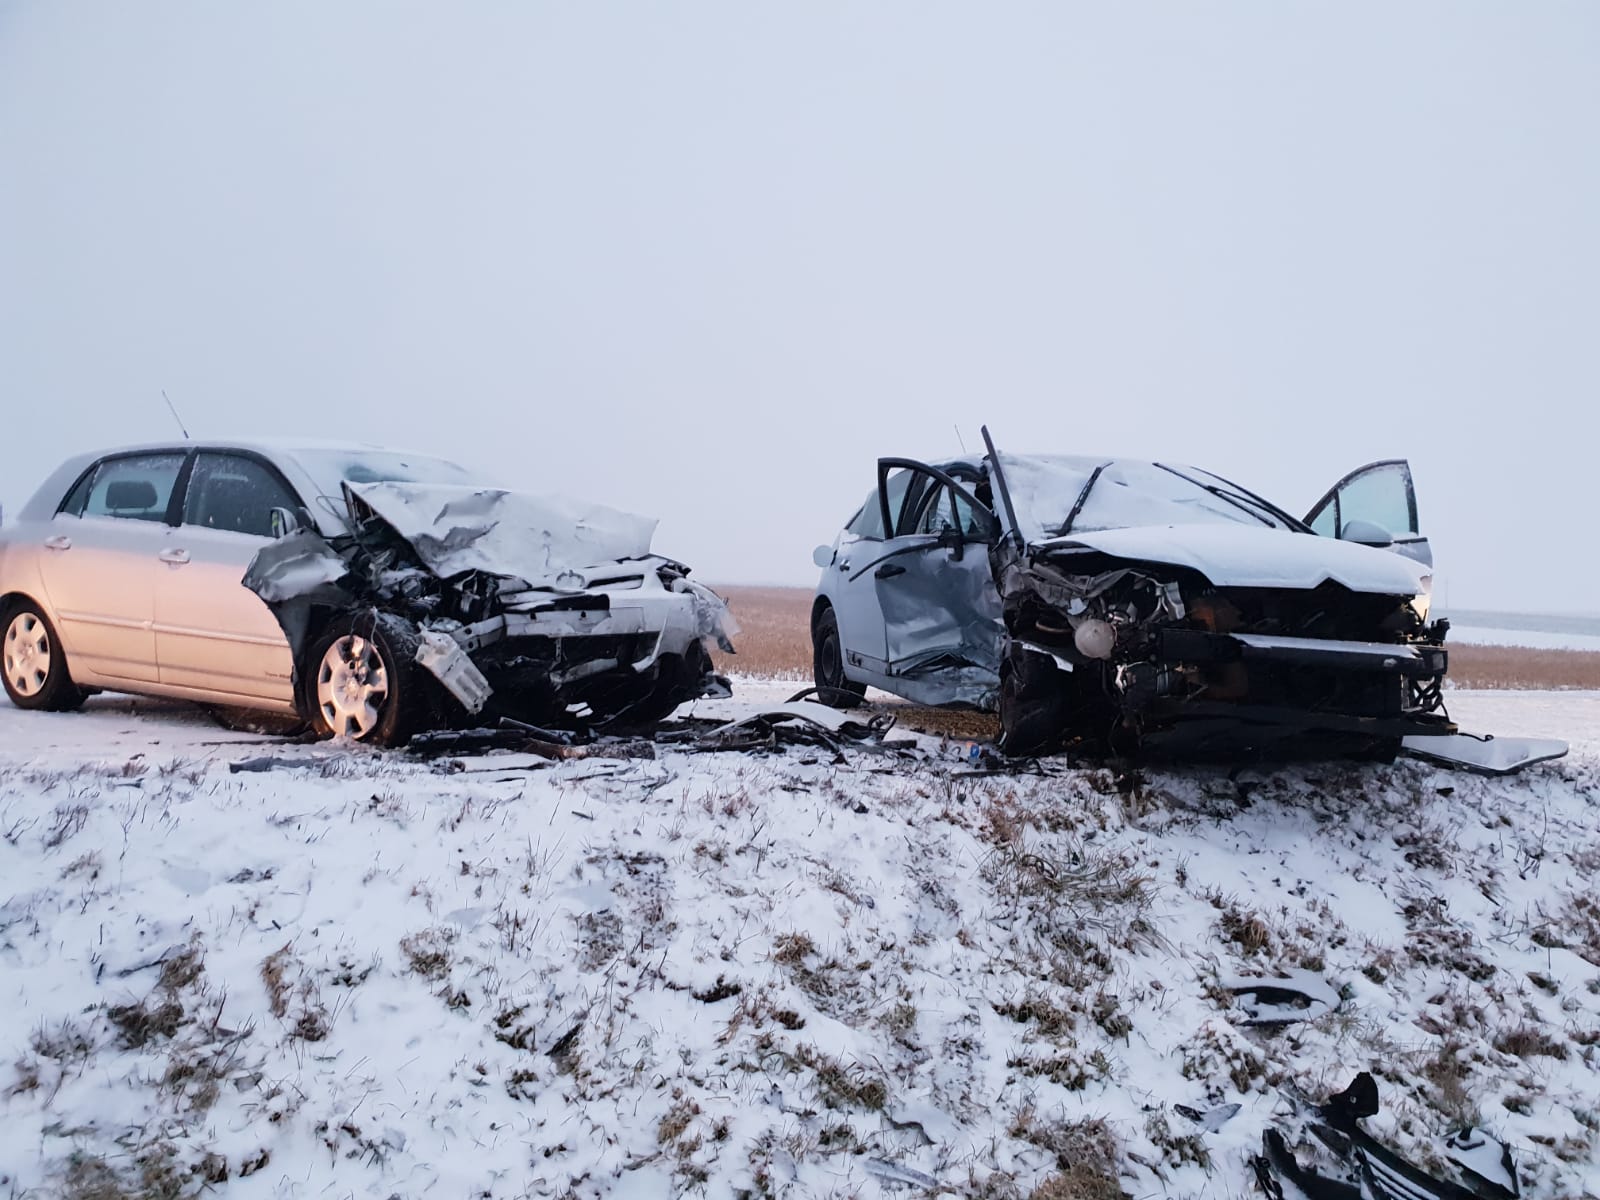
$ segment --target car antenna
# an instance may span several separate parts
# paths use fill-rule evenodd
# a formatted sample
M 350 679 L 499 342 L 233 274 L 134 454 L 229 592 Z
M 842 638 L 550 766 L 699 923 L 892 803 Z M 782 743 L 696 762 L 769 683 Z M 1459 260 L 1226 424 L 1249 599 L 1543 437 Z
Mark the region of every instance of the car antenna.
M 191 440 L 190 435 L 173 403 L 167 393 L 166 389 L 162 388 L 161 393 L 174 419 L 179 426 L 185 440 Z
M 967 452 L 964 442 L 964 440 L 961 435 L 958 422 L 954 426 L 957 439 L 964 456 Z

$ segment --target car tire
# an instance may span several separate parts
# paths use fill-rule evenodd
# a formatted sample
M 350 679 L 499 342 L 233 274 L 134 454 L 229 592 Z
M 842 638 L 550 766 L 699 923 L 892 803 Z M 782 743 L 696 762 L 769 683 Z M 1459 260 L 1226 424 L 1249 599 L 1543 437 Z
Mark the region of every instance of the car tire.
M 813 643 L 814 679 L 818 700 L 824 704 L 839 709 L 855 708 L 861 704 L 866 691 L 866 684 L 849 680 L 844 673 L 842 650 L 836 616 L 831 606 L 824 606 L 813 621 L 812 637 Z
M 1013 645 L 1008 648 L 1001 664 L 998 707 L 1001 726 L 998 748 L 1006 755 L 1024 757 L 1042 754 L 1057 746 L 1070 731 L 1066 728 L 1071 711 L 1069 691 L 1058 677 L 1061 672 L 1042 655 Z
M 308 646 L 300 676 L 302 710 L 316 735 L 323 738 L 342 736 L 378 746 L 401 746 L 429 723 L 431 699 L 424 673 L 414 661 L 419 641 L 415 627 L 406 621 L 375 609 L 336 616 Z
M 0 617 L 0 663 L 5 691 L 12 703 L 23 710 L 68 711 L 81 707 L 88 693 L 73 682 L 65 653 L 50 621 L 33 601 L 22 599 L 6 607 Z

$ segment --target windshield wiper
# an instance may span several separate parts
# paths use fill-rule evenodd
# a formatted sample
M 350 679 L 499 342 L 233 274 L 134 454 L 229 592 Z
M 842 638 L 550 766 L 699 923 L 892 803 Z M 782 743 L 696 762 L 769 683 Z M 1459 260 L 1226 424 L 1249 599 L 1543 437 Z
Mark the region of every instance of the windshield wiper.
M 1082 510 L 1093 487 L 1104 470 L 1111 465 L 1113 460 L 1108 460 L 1095 468 L 1081 490 L 1065 521 L 1054 536 L 1064 536 L 1070 532 L 1073 523 Z
M 1156 463 L 1154 465 L 1229 503 L 1253 518 L 1272 527 L 1278 527 L 1280 520 L 1287 522 L 1292 530 L 1302 524 L 1262 500 L 1202 482 L 1166 464 Z

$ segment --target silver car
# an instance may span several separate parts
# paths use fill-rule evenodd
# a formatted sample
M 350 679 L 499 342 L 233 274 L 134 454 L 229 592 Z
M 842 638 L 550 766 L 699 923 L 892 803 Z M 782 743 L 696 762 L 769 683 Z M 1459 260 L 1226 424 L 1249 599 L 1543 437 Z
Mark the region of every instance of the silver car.
M 653 719 L 694 696 L 722 691 L 703 642 L 728 640 L 721 598 L 687 579 L 687 567 L 649 553 L 655 522 L 596 506 L 488 489 L 462 468 L 443 459 L 371 448 L 304 443 L 186 442 L 80 455 L 59 467 L 0 534 L 0 662 L 7 696 L 21 708 L 69 710 L 102 688 L 301 717 L 320 732 L 393 744 L 420 729 L 502 715 L 560 725 Z
M 894 457 L 878 460 L 877 484 L 831 545 L 817 548 L 820 577 L 811 620 L 816 682 L 822 699 L 841 707 L 857 703 L 870 684 L 920 703 L 996 710 L 1007 752 L 1032 753 L 1065 745 L 1115 751 L 1393 753 L 1405 736 L 1452 734 L 1441 700 L 1446 622 L 1427 622 L 1432 552 L 1420 534 L 1410 468 L 1401 459 L 1374 463 L 1348 475 L 1301 521 L 1238 485 L 1198 468 L 1133 460 L 998 453 L 985 432 L 987 455 L 932 464 Z

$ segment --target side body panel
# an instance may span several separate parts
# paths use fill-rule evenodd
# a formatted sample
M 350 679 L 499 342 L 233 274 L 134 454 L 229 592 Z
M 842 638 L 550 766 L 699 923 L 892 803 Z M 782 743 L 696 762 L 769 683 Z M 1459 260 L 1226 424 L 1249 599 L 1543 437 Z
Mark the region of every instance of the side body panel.
M 153 631 L 153 586 L 168 527 L 158 522 L 60 514 L 43 523 L 38 565 L 45 597 L 77 681 L 115 685 L 125 682 L 155 682 L 157 678 L 155 635 Z
M 242 579 L 253 556 L 272 539 L 185 524 L 167 531 L 166 546 L 170 561 L 161 561 L 154 583 L 154 625 L 160 682 L 169 686 L 205 689 L 244 700 L 292 703 L 292 661 L 289 645 L 277 620 L 257 594 L 243 586 Z

